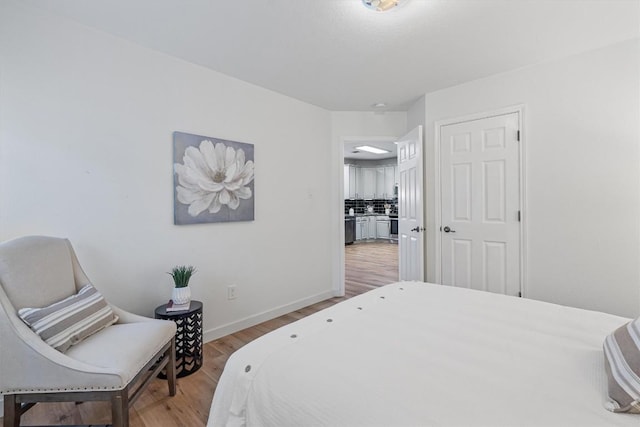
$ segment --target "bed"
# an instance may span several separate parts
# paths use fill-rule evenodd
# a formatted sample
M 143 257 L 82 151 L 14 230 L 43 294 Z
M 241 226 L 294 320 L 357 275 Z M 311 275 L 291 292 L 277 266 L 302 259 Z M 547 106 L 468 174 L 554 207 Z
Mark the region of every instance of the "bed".
M 229 358 L 216 389 L 207 426 L 513 426 L 558 427 L 581 426 L 640 426 L 640 415 L 606 411 L 607 375 L 604 367 L 603 342 L 606 336 L 631 319 L 531 300 L 459 288 L 416 282 L 400 282 L 382 287 L 350 299 L 269 333 L 240 349 Z

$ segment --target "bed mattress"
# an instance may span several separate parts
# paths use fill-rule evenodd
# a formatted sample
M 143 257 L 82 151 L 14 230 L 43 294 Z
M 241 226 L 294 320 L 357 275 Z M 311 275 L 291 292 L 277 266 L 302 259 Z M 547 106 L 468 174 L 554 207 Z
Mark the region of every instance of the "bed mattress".
M 610 413 L 604 409 L 607 385 L 602 346 L 605 336 L 629 320 L 621 317 L 531 300 L 465 289 L 415 282 L 398 282 L 350 299 L 265 335 L 240 349 L 229 358 L 216 390 L 208 422 L 209 426 L 528 426 L 535 427 L 640 426 L 640 415 Z

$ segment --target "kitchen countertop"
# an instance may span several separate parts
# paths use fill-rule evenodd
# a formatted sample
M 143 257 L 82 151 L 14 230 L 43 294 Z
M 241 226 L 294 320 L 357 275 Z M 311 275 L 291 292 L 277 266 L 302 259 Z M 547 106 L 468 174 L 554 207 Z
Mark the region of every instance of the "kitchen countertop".
M 372 213 L 358 213 L 352 216 L 345 214 L 345 218 L 352 217 L 360 217 L 379 216 L 391 216 L 391 217 L 395 215 L 397 218 L 397 214 Z

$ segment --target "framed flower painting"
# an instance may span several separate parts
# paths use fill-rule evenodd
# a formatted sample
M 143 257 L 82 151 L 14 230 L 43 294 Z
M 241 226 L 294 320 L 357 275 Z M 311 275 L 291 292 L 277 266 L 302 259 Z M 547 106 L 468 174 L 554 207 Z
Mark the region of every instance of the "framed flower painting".
M 250 221 L 254 220 L 254 144 L 244 143 L 174 131 L 173 136 L 174 150 L 174 224 L 179 225 L 217 222 Z

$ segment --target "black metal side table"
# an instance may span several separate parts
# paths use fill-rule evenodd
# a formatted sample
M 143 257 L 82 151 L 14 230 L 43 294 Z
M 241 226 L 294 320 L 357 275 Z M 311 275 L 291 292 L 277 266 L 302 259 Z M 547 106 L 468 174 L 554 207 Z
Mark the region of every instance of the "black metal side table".
M 155 309 L 155 318 L 160 319 L 171 320 L 175 322 L 177 327 L 176 336 L 176 373 L 178 378 L 189 375 L 197 371 L 202 365 L 202 344 L 203 340 L 202 327 L 202 302 L 191 300 L 189 310 L 184 311 L 166 312 L 167 304 L 161 305 Z M 166 379 L 166 374 L 162 373 L 158 376 Z

